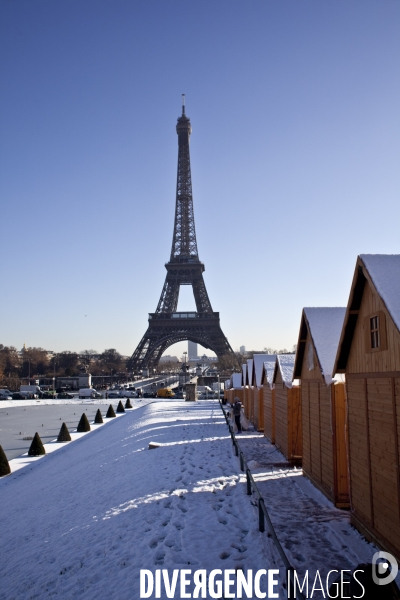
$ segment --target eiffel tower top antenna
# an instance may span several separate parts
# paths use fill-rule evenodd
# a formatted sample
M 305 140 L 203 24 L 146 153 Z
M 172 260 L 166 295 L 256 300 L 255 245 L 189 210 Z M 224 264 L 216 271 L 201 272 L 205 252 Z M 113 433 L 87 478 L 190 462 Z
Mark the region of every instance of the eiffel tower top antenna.
M 185 94 L 182 94 L 182 116 L 186 115 L 185 114 Z

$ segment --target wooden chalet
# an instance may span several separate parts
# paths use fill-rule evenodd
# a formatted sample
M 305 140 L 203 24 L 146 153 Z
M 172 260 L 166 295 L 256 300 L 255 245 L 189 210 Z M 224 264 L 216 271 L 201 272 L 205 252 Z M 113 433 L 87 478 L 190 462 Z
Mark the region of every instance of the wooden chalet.
M 238 397 L 243 405 L 244 391 L 243 384 L 242 373 L 233 373 L 231 377 L 231 384 L 226 396 L 231 405 L 234 401 L 234 397 Z
M 342 308 L 304 308 L 302 316 L 293 377 L 301 380 L 302 432 L 302 464 L 304 473 L 337 507 L 349 507 L 348 478 L 345 427 L 346 406 L 344 378 L 340 376 L 334 380 L 334 365 L 346 309 Z
M 253 409 L 253 418 L 252 422 L 256 430 L 264 431 L 264 415 L 263 392 L 263 387 L 261 381 L 262 379 L 263 367 L 265 360 L 267 360 L 269 355 L 265 354 L 253 354 L 253 360 L 252 383 L 253 399 L 252 403 Z
M 280 450 L 289 460 L 297 463 L 301 463 L 302 453 L 302 435 L 301 412 L 301 392 L 298 379 L 293 382 L 293 375 L 295 359 L 295 354 L 282 354 L 277 355 L 273 377 L 273 381 L 275 397 L 274 401 L 275 405 L 275 444 Z
M 273 443 L 275 443 L 275 391 L 273 381 L 273 376 L 275 368 L 276 358 L 276 354 L 271 354 L 263 364 L 261 383 L 263 387 L 264 422 L 264 436 L 268 438 Z
M 345 373 L 348 407 L 348 437 L 352 522 L 367 538 L 374 541 L 382 548 L 392 553 L 400 560 L 400 333 L 400 255 L 360 255 L 357 261 L 335 365 L 337 372 Z
M 245 398 L 245 414 L 252 424 L 253 422 L 253 396 L 252 383 L 253 363 L 253 359 L 247 359 L 245 379 L 244 378 Z
M 248 399 L 246 394 L 246 390 L 247 370 L 247 362 L 243 364 L 242 365 L 242 377 L 243 397 L 243 407 L 246 418 L 248 415 Z

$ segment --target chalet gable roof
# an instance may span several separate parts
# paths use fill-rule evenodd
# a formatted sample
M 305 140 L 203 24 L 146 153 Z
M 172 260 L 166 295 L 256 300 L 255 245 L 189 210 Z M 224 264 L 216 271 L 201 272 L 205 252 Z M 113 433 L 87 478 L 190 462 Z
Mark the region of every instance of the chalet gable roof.
M 380 296 L 385 304 L 387 309 L 398 329 L 400 330 L 400 255 L 373 255 L 361 254 L 360 258 L 368 272 L 373 282 L 377 292 Z
M 347 308 L 336 357 L 335 366 L 337 372 L 345 372 L 355 329 L 362 300 L 365 284 L 369 280 L 384 304 L 396 327 L 400 330 L 400 255 L 374 255 L 362 254 L 358 256 Z
M 281 354 L 277 355 L 277 359 L 275 365 L 274 373 L 273 377 L 273 381 L 275 384 L 278 371 L 280 371 L 283 383 L 288 387 L 291 388 L 292 386 L 293 375 L 295 362 L 295 354 Z
M 244 363 L 242 366 L 242 385 L 245 386 L 246 386 L 247 374 L 247 363 Z
M 273 383 L 273 378 L 276 360 L 277 355 L 273 354 L 270 355 L 268 355 L 268 360 L 264 361 L 263 366 L 261 383 L 263 384 L 267 382 L 271 387 Z
M 263 369 L 263 365 L 270 355 L 266 354 L 253 354 L 253 372 L 252 385 L 254 386 L 261 387 L 261 382 Z
M 250 386 L 252 385 L 253 373 L 253 359 L 247 359 L 247 374 L 245 384 Z
M 309 307 L 303 309 L 301 324 L 293 377 L 297 378 L 301 377 L 301 373 L 304 357 L 305 344 L 308 330 L 319 362 L 320 369 L 328 385 L 332 382 L 332 378 L 334 374 L 335 360 L 343 325 L 346 309 L 343 307 Z
M 232 388 L 236 389 L 242 387 L 242 373 L 234 373 L 233 372 L 231 382 L 232 380 Z

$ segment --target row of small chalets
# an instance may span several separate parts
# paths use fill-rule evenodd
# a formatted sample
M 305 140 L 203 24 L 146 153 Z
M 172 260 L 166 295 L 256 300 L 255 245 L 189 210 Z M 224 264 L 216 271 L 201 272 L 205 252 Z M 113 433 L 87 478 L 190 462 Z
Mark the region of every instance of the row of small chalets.
M 370 540 L 400 558 L 400 255 L 360 255 L 357 260 L 347 308 L 303 308 L 296 354 L 274 355 L 256 354 L 243 365 L 242 372 L 232 374 L 226 393 L 228 400 L 239 397 L 243 404 L 246 417 L 291 461 L 301 464 L 305 475 L 338 507 L 351 509 L 352 523 Z

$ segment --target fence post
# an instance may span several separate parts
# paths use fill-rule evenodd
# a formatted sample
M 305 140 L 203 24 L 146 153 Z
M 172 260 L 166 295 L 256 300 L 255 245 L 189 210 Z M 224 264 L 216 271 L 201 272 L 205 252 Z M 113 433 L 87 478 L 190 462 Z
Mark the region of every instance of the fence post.
M 258 502 L 259 522 L 259 531 L 264 533 L 265 529 L 264 513 L 263 508 L 264 502 L 262 498 L 259 498 Z
M 241 451 L 240 454 L 240 467 L 243 472 L 245 470 L 244 465 L 243 455 Z
M 252 493 L 252 491 L 251 482 L 249 469 L 246 470 L 247 488 L 247 495 L 251 495 Z

